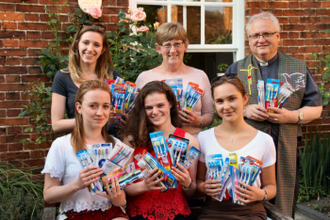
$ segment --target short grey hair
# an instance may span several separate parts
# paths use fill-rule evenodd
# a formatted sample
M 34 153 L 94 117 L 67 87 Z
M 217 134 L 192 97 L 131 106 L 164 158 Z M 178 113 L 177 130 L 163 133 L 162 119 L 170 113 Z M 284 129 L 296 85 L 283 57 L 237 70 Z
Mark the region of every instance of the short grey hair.
M 249 36 L 250 32 L 250 29 L 253 22 L 260 19 L 270 19 L 274 26 L 277 32 L 280 32 L 280 27 L 278 19 L 270 12 L 268 11 L 264 12 L 262 12 L 258 14 L 256 14 L 252 16 L 248 19 L 248 21 L 246 25 L 246 32 Z

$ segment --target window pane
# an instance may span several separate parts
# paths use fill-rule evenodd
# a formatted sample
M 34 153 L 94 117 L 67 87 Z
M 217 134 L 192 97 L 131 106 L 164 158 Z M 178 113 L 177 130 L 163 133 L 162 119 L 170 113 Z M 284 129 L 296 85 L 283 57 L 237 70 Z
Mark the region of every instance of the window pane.
M 222 7 L 206 6 L 205 9 L 205 44 L 231 44 L 232 42 L 232 7 Z
M 200 33 L 201 27 L 201 20 L 200 7 L 196 6 L 187 6 L 187 29 L 188 39 L 190 44 L 200 44 L 201 42 L 201 31 Z
M 183 6 L 174 6 L 176 5 L 172 6 L 171 11 L 171 21 L 174 22 L 178 22 L 182 24 L 183 26 Z
M 161 24 L 166 23 L 167 21 L 167 6 L 151 5 L 137 5 L 137 7 L 143 7 L 145 12 L 146 12 L 147 18 L 146 20 L 152 24 L 157 21 Z

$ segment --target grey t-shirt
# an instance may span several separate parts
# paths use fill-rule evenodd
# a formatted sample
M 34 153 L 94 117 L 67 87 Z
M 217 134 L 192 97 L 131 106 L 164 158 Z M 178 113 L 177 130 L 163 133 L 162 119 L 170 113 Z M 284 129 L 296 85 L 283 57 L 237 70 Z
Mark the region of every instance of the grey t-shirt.
M 66 97 L 66 103 L 65 105 L 68 117 L 70 119 L 75 117 L 75 102 L 76 94 L 78 90 L 78 88 L 74 83 L 69 73 L 65 73 L 61 71 L 58 71 L 54 78 L 53 84 L 51 90 L 51 92 L 56 93 L 58 94 Z M 113 71 L 113 79 L 116 79 L 117 77 L 121 77 L 119 73 L 117 71 Z M 111 126 L 108 131 L 108 133 L 114 135 L 114 128 Z
M 307 74 L 305 87 L 305 91 L 304 95 L 300 108 L 306 106 L 322 106 L 322 99 L 317 85 L 308 67 L 307 69 Z M 258 60 L 257 63 L 258 63 L 262 78 L 266 84 L 266 82 L 267 78 L 278 79 L 278 54 L 270 60 L 268 62 L 268 66 L 260 66 L 260 62 Z M 274 123 L 271 123 L 271 135 L 273 138 L 276 145 L 277 146 L 278 135 L 279 129 L 279 125 Z M 237 72 L 238 62 L 235 62 L 228 68 L 225 74 L 234 73 L 232 74 L 237 74 Z M 302 137 L 301 127 L 302 126 L 298 125 L 298 138 Z M 298 122 L 298 117 L 297 120 Z

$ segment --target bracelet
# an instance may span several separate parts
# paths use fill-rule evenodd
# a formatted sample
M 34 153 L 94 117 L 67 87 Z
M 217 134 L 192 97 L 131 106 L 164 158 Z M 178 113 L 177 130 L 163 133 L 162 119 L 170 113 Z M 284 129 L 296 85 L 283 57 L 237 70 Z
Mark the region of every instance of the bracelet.
M 267 192 L 265 189 L 261 189 L 265 192 L 265 195 L 262 201 L 265 201 L 263 200 L 267 199 L 267 195 L 268 197 Z
M 118 206 L 114 205 L 114 206 L 119 207 L 122 211 L 122 212 L 126 214 L 127 200 L 125 200 L 125 204 L 120 206 Z
M 182 186 L 183 189 L 185 190 L 189 190 L 191 188 L 193 181 L 190 177 L 191 181 L 191 182 L 189 186 L 187 187 Z

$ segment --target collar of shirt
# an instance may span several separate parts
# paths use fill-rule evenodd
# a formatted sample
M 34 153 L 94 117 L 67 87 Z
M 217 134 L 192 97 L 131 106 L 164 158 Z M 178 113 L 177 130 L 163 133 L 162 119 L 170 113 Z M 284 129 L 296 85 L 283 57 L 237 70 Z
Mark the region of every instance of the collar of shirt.
M 277 52 L 276 55 L 268 61 L 266 62 L 261 62 L 257 60 L 258 65 L 261 66 L 267 66 L 273 63 L 277 60 L 278 56 Z

